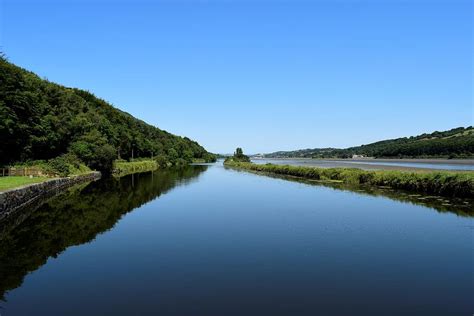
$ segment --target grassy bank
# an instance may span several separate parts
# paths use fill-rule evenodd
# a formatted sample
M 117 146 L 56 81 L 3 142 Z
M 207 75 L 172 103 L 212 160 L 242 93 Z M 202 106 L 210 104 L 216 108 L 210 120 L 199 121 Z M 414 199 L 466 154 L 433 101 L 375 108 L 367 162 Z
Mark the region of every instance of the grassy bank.
M 13 164 L 9 167 L 19 170 L 23 170 L 30 171 L 25 174 L 27 175 L 55 177 L 62 177 L 85 174 L 93 171 L 83 163 L 76 157 L 73 155 L 64 155 L 48 160 L 39 160 L 31 161 L 20 163 Z
M 446 172 L 448 171 L 426 172 L 388 171 L 370 171 L 358 169 L 342 168 L 328 168 L 302 167 L 283 165 L 275 165 L 271 164 L 261 165 L 250 163 L 238 162 L 228 159 L 225 163 L 226 166 L 247 170 L 288 176 L 292 176 L 307 179 L 321 181 L 336 181 L 349 184 L 353 184 L 383 186 L 415 192 L 422 193 L 453 197 L 474 197 L 474 172 Z
M 192 163 L 207 163 L 216 162 L 214 161 L 202 158 L 194 158 L 193 160 L 192 158 Z
M 5 177 L 0 177 L 0 191 L 3 191 L 30 184 L 43 182 L 51 178 L 46 177 L 35 177 L 31 178 L 22 176 L 9 176 Z
M 130 162 L 126 161 L 118 160 L 114 162 L 113 171 L 114 174 L 120 176 L 138 172 L 143 172 L 155 170 L 159 167 L 156 160 L 143 160 Z
M 277 174 L 252 171 L 248 171 L 263 175 L 267 177 L 312 185 L 321 185 L 336 190 L 347 191 L 370 196 L 382 196 L 389 199 L 402 202 L 429 207 L 439 212 L 449 212 L 461 216 L 474 217 L 474 210 L 471 205 L 474 205 L 474 198 L 450 197 L 417 193 L 404 190 L 397 190 L 386 186 L 364 185 L 344 183 L 340 181 L 319 181 L 300 177 Z M 246 172 L 246 170 L 238 170 L 242 172 Z

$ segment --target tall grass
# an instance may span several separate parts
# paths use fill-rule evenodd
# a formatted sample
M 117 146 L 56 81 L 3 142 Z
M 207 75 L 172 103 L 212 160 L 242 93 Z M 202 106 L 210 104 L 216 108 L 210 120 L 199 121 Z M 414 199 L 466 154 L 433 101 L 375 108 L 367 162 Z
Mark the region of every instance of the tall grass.
M 154 160 L 143 160 L 130 162 L 121 160 L 116 160 L 114 164 L 113 170 L 114 174 L 121 176 L 133 173 L 139 172 L 143 172 L 155 170 L 158 168 L 158 163 Z
M 388 171 L 389 170 L 371 171 L 349 168 L 328 168 L 304 167 L 284 165 L 275 165 L 271 164 L 259 165 L 251 163 L 247 163 L 228 161 L 224 165 L 232 167 L 260 172 L 264 172 L 281 175 L 293 176 L 307 179 L 325 181 L 339 181 L 344 183 L 383 186 L 416 192 L 453 197 L 474 197 L 474 172 L 450 172 L 446 171 L 426 172 Z

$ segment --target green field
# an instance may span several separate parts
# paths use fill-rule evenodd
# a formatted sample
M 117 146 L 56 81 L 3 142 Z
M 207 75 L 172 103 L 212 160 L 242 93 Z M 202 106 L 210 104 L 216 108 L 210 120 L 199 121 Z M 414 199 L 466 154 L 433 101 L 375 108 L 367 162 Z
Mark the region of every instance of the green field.
M 47 180 L 51 178 L 43 177 L 34 177 L 32 178 L 20 176 L 9 176 L 7 177 L 0 177 L 0 191 L 3 191 L 14 188 L 30 184 L 42 182 Z

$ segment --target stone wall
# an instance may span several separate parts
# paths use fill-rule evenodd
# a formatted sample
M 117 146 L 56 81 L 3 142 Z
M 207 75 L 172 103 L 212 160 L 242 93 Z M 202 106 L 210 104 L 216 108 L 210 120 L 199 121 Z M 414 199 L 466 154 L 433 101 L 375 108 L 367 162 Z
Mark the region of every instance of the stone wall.
M 75 184 L 99 179 L 101 176 L 101 172 L 92 172 L 87 174 L 63 178 L 47 180 L 47 181 L 22 187 L 9 190 L 8 191 L 0 192 L 0 221 L 6 217 L 7 217 L 16 210 L 25 206 L 28 204 L 33 202 L 42 197 L 71 186 Z

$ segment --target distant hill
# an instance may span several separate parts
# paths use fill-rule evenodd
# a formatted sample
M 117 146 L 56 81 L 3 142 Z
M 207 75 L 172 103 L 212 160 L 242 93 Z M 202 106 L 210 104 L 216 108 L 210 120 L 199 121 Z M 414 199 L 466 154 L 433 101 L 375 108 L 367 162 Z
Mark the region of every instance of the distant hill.
M 126 159 L 130 158 L 133 152 L 134 157 L 159 157 L 161 161 L 176 163 L 180 161 L 190 161 L 194 158 L 209 160 L 213 157 L 202 146 L 186 137 L 179 137 L 144 122 L 114 107 L 105 101 L 84 90 L 65 87 L 42 79 L 33 73 L 16 66 L 0 55 L 0 166 L 18 162 L 49 159 L 66 154 L 75 155 L 91 167 L 97 169 L 111 168 L 111 161 L 119 157 Z
M 374 143 L 342 149 L 332 148 L 324 148 L 306 149 L 291 151 L 281 151 L 263 155 L 268 158 L 348 158 L 354 155 L 360 155 L 380 158 L 384 157 L 389 158 L 411 158 L 434 157 L 457 158 L 465 158 L 474 157 L 474 128 L 471 126 L 466 128 L 461 127 L 442 132 L 436 131 L 432 133 L 415 136 L 379 141 Z

